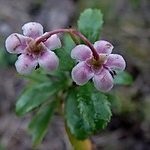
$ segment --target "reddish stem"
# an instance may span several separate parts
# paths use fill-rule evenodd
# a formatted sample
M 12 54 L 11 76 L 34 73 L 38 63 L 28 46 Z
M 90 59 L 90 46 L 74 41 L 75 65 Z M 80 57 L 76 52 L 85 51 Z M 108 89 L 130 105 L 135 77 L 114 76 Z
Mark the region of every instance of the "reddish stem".
M 36 44 L 39 44 L 41 42 L 45 42 L 48 38 L 54 34 L 61 33 L 61 32 L 65 32 L 69 33 L 70 31 L 70 29 L 56 29 L 58 30 L 54 30 L 50 32 L 48 32 L 45 34 L 36 39 Z
M 85 43 L 85 44 L 89 46 L 92 52 L 95 59 L 98 60 L 99 60 L 99 55 L 95 49 L 92 43 L 80 32 L 76 30 L 72 30 L 72 34 L 73 33 L 82 39 Z
M 99 60 L 99 56 L 93 45 L 83 34 L 78 31 L 74 29 L 56 29 L 58 30 L 54 30 L 50 32 L 48 32 L 40 37 L 36 39 L 36 44 L 39 44 L 41 42 L 45 42 L 48 38 L 54 34 L 60 33 L 64 32 L 62 33 L 66 32 L 71 34 L 72 36 L 73 34 L 79 37 L 83 40 L 86 45 L 88 45 L 92 52 L 95 59 L 98 60 Z

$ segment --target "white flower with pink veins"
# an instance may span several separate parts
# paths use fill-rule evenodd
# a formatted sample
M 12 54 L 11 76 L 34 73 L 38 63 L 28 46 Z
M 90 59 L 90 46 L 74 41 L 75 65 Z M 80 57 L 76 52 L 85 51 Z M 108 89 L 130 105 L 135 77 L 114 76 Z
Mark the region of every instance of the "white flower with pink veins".
M 5 44 L 6 48 L 9 53 L 20 54 L 21 54 L 15 64 L 16 68 L 18 73 L 23 74 L 30 74 L 38 65 L 44 69 L 46 71 L 51 72 L 57 69 L 57 68 L 59 64 L 59 60 L 55 53 L 51 50 L 54 50 L 61 47 L 61 43 L 59 37 L 55 34 L 48 38 L 45 42 L 41 42 L 37 44 L 36 41 L 39 37 L 43 35 L 43 28 L 41 24 L 34 22 L 28 22 L 30 23 L 26 23 L 22 28 L 23 32 L 23 35 L 16 33 L 11 34 L 6 40 Z
M 72 58 L 77 60 L 77 62 L 79 62 L 72 70 L 72 79 L 79 85 L 83 85 L 87 83 L 90 79 L 93 79 L 94 85 L 95 86 L 97 90 L 105 92 L 110 91 L 113 86 L 113 76 L 115 75 L 115 71 L 122 71 L 124 70 L 126 65 L 125 61 L 121 55 L 115 54 L 111 54 L 113 47 L 109 42 L 102 40 L 101 40 L 94 43 L 94 47 L 99 56 L 99 59 L 97 60 L 93 57 L 91 49 L 87 46 L 82 44 L 77 46 L 72 50 L 71 55 Z

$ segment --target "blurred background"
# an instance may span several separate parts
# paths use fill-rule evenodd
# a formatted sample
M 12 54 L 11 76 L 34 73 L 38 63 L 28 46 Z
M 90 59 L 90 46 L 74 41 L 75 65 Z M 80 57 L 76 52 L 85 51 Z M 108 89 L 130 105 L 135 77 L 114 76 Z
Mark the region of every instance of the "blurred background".
M 92 139 L 93 147 L 97 150 L 150 150 L 150 70 L 150 0 L 70 0 L 0 0 L 0 150 L 32 150 L 31 138 L 27 131 L 27 124 L 30 116 L 20 118 L 16 116 L 14 110 L 16 101 L 26 83 L 27 82 L 17 74 L 14 67 L 14 63 L 16 59 L 16 56 L 10 55 L 5 51 L 4 42 L 6 37 L 13 32 L 21 33 L 21 28 L 24 23 L 32 21 L 40 22 L 44 27 L 46 31 L 61 27 L 76 26 L 76 20 L 78 19 L 80 12 L 87 8 L 100 8 L 104 16 L 104 25 L 101 38 L 110 41 L 115 47 L 114 52 L 123 55 L 127 62 L 127 71 L 132 75 L 133 79 L 132 85 L 115 87 L 113 91 L 117 96 L 112 103 L 113 116 L 111 121 L 106 130 L 90 138 Z M 57 116 L 52 120 L 48 133 L 43 142 L 38 149 L 41 150 L 70 150 L 67 138 L 65 134 L 63 121 L 61 117 Z

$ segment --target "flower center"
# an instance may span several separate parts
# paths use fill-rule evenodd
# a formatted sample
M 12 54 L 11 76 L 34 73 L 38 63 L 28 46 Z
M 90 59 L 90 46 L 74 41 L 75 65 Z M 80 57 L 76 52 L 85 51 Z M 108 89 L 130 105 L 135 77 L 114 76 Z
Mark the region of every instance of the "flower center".
M 86 61 L 88 65 L 89 64 L 94 70 L 100 69 L 104 63 L 107 59 L 107 54 L 99 54 L 99 59 L 98 60 L 94 59 L 94 57 L 91 58 Z
M 37 44 L 35 40 L 31 39 L 31 40 L 28 44 L 27 51 L 32 54 L 38 55 L 41 51 L 43 51 L 44 48 L 43 47 L 42 43 Z

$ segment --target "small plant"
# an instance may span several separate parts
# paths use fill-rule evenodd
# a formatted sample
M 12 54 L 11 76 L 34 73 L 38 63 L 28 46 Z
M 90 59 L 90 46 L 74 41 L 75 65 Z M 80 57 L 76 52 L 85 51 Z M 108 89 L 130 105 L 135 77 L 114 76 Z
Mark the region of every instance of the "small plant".
M 43 28 L 41 24 L 34 22 L 27 23 L 22 27 L 23 35 L 16 33 L 11 34 L 6 40 L 6 48 L 9 53 L 20 54 L 15 64 L 17 72 L 30 80 L 30 83 L 20 97 L 16 104 L 16 113 L 21 116 L 22 116 L 32 111 L 37 112 L 29 124 L 29 130 L 32 135 L 34 145 L 38 145 L 42 140 L 48 130 L 48 126 L 55 111 L 59 111 L 64 118 L 66 131 L 71 142 L 74 148 L 78 150 L 87 149 L 85 150 L 91 149 L 91 144 L 88 138 L 95 133 L 105 128 L 109 122 L 112 114 L 111 111 L 110 100 L 112 96 L 108 96 L 108 92 L 112 89 L 114 83 L 125 84 L 130 83 L 131 76 L 126 73 L 120 74 L 125 68 L 126 64 L 124 59 L 121 55 L 115 54 L 111 54 L 114 47 L 111 43 L 104 40 L 99 40 L 103 22 L 103 19 L 101 11 L 97 9 L 86 9 L 81 15 L 78 21 L 78 25 L 77 29 L 72 28 L 66 29 L 59 29 L 44 33 L 43 32 Z M 60 33 L 64 34 L 62 41 L 62 43 L 58 35 Z

